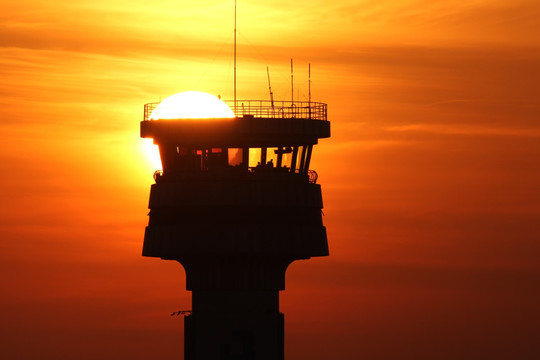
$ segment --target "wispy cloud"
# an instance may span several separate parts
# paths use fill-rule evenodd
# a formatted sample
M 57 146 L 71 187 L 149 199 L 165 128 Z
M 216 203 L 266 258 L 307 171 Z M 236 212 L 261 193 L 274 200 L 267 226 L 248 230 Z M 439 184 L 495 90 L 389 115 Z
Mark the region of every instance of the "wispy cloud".
M 530 137 L 540 137 L 540 127 L 531 129 L 521 129 L 513 127 L 508 127 L 504 128 L 498 127 L 478 126 L 472 125 L 462 125 L 464 124 L 457 125 L 429 124 L 414 124 L 386 127 L 384 130 L 394 132 L 421 132 L 439 134 L 468 135 L 482 135 L 505 136 Z

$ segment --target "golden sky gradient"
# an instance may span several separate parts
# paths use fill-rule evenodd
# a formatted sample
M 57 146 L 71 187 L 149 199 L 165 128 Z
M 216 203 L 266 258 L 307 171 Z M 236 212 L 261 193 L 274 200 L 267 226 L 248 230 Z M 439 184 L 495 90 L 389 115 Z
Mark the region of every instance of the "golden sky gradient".
M 275 99 L 290 99 L 289 59 L 294 58 L 295 98 L 308 99 L 307 68 L 311 62 L 313 100 L 328 103 L 333 135 L 315 147 L 312 164 L 322 186 L 331 257 L 293 263 L 287 273 L 287 290 L 281 296 L 281 306 L 286 318 L 286 359 L 535 359 L 539 358 L 540 288 L 540 3 L 535 0 L 426 1 L 283 1 L 259 2 L 238 0 L 238 98 L 269 99 L 265 66 L 269 66 Z M 183 322 L 169 313 L 191 307 L 183 270 L 179 264 L 140 257 L 153 171 L 137 138 L 144 104 L 186 90 L 198 90 L 233 98 L 233 1 L 0 1 L 0 169 L 4 175 L 0 179 L 1 338 L 2 359 L 181 359 Z

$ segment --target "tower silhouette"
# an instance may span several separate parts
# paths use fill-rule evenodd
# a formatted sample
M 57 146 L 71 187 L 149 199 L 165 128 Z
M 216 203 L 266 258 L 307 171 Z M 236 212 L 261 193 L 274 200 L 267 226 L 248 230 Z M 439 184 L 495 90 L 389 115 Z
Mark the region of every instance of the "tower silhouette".
M 249 359 L 276 360 L 284 358 L 284 316 L 279 310 L 279 291 L 285 290 L 285 270 L 292 261 L 328 255 L 326 230 L 322 222 L 322 195 L 316 172 L 309 169 L 313 146 L 322 138 L 330 137 L 330 124 L 327 120 L 327 104 L 304 102 L 238 100 L 228 102 L 236 117 L 219 119 L 149 119 L 157 103 L 146 104 L 141 129 L 141 138 L 152 138 L 159 148 L 163 169 L 154 174 L 155 184 L 151 185 L 149 222 L 144 237 L 143 256 L 179 261 L 186 270 L 186 289 L 192 291 L 192 313 L 184 318 L 186 360 L 227 359 Z

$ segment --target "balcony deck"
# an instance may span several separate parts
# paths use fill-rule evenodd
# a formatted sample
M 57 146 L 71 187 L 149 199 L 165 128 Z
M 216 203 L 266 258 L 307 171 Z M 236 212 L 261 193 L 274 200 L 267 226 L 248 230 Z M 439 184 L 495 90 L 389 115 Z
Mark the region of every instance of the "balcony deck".
M 223 100 L 231 109 L 237 117 L 242 117 L 246 115 L 256 118 L 277 119 L 307 119 L 327 121 L 327 104 L 318 102 L 284 101 L 253 100 Z M 144 104 L 144 121 L 149 121 L 153 110 L 160 104 L 158 102 Z

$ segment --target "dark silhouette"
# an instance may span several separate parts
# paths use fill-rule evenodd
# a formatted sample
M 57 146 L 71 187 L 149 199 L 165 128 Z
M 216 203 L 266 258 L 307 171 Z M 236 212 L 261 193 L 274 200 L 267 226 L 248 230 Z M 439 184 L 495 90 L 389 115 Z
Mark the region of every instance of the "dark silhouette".
M 179 261 L 186 270 L 186 288 L 192 292 L 192 310 L 172 313 L 185 315 L 185 359 L 250 359 L 277 360 L 284 358 L 284 319 L 279 310 L 279 291 L 285 289 L 285 270 L 292 261 L 328 255 L 326 230 L 322 222 L 322 198 L 315 171 L 308 170 L 312 149 L 319 139 L 330 137 L 330 124 L 326 118 L 326 104 L 295 102 L 295 118 L 288 116 L 290 104 L 283 102 L 279 118 L 272 116 L 274 106 L 258 100 L 256 105 L 238 107 L 235 119 L 175 120 L 143 120 L 141 124 L 141 137 L 154 139 L 159 148 L 164 171 L 155 173 L 156 184 L 151 186 L 149 222 L 144 237 L 143 255 Z M 276 148 L 277 163 L 267 159 L 267 148 Z M 258 159 L 250 159 L 250 149 L 257 149 Z M 259 166 L 250 167 L 250 162 Z

